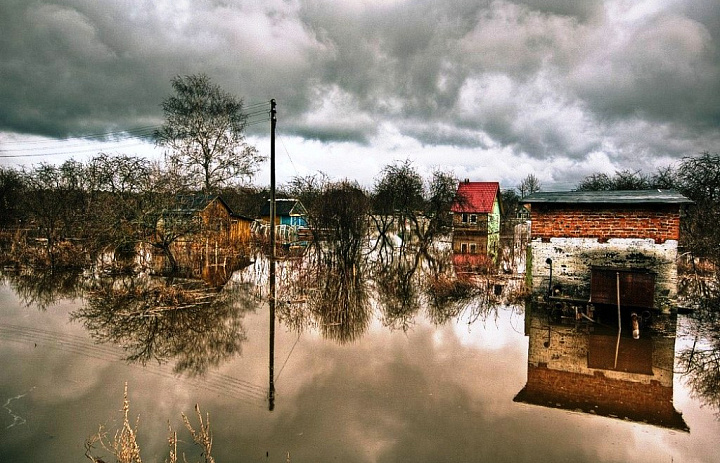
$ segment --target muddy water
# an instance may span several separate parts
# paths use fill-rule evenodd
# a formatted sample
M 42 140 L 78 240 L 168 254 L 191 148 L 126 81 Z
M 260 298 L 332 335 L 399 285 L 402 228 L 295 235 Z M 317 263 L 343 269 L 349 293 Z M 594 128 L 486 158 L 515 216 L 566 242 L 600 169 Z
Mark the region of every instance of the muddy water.
M 98 342 L 81 319 L 71 317 L 84 305 L 81 297 L 61 298 L 39 309 L 36 302 L 17 294 L 6 280 L 0 287 L 0 462 L 85 461 L 84 441 L 102 425 L 112 432 L 120 425 L 124 382 L 128 382 L 131 420 L 134 426 L 136 417 L 143 461 L 165 461 L 168 420 L 177 431 L 190 462 L 200 458 L 190 445 L 179 414 L 191 415 L 196 402 L 210 417 L 216 461 L 372 462 L 505 461 L 551 462 L 566 461 L 720 461 L 720 423 L 713 408 L 692 395 L 681 375 L 665 371 L 663 381 L 670 379 L 673 407 L 681 416 L 689 431 L 661 424 L 649 424 L 608 413 L 604 415 L 553 402 L 531 403 L 516 400 L 527 384 L 531 363 L 561 365 L 560 359 L 535 362 L 531 340 L 533 326 L 526 323 L 525 308 L 502 306 L 470 321 L 462 317 L 437 326 L 417 314 L 406 331 L 389 329 L 375 316 L 351 343 L 328 339 L 317 327 L 307 326 L 300 333 L 278 323 L 275 345 L 276 403 L 273 411 L 268 411 L 268 307 L 243 305 L 227 317 L 241 341 L 206 365 L 202 373 L 178 366 L 178 356 L 164 356 L 166 344 L 155 342 L 156 357 L 146 362 L 127 362 L 128 351 L 134 349 L 132 337 L 119 337 L 117 342 Z M 680 335 L 671 348 L 678 352 L 696 341 L 682 329 L 686 320 L 679 318 Z M 562 363 L 571 370 L 582 361 Z M 176 337 L 192 336 L 185 328 Z

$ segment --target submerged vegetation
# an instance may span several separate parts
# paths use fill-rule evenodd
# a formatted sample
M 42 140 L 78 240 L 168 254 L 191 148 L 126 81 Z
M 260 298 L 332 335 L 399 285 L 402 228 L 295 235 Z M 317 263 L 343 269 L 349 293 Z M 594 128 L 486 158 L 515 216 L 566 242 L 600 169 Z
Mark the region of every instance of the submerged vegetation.
M 104 452 L 114 457 L 117 463 L 142 463 L 141 450 L 138 443 L 139 415 L 134 428 L 130 423 L 129 417 L 130 403 L 128 397 L 128 387 L 125 383 L 122 412 L 123 421 L 121 428 L 114 431 L 112 439 L 109 435 L 109 431 L 101 425 L 96 433 L 88 437 L 85 443 L 85 456 L 94 463 L 105 463 L 107 456 L 98 456 L 100 452 Z M 195 445 L 200 448 L 200 459 L 195 460 L 199 463 L 215 463 L 212 453 L 213 440 L 210 428 L 209 413 L 203 418 L 199 405 L 195 405 L 195 410 L 199 426 L 195 429 L 187 416 L 183 413 L 181 414 L 183 422 Z M 166 463 L 188 462 L 187 455 L 182 452 L 182 460 L 178 460 L 178 441 L 177 432 L 168 425 L 168 456 L 165 460 Z

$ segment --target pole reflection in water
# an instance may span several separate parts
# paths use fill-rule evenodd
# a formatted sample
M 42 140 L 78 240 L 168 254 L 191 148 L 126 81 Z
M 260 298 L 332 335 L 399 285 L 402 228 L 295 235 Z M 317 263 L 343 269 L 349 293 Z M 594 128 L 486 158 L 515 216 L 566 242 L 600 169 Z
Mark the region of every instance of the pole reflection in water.
M 517 402 L 589 413 L 607 417 L 624 419 L 687 432 L 689 429 L 682 416 L 673 406 L 673 372 L 676 324 L 673 316 L 659 314 L 654 316 L 643 337 L 635 340 L 629 333 L 620 336 L 618 327 L 601 325 L 586 319 L 564 321 L 552 318 L 546 307 L 526 305 L 526 334 L 529 338 L 528 355 L 527 384 L 513 399 Z

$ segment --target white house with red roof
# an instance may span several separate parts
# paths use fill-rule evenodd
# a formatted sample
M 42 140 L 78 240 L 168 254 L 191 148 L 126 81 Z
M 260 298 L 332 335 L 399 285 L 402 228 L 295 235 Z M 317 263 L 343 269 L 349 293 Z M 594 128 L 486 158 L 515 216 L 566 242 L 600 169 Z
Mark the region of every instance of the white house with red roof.
M 499 254 L 500 244 L 500 220 L 501 214 L 500 187 L 498 182 L 472 182 L 465 180 L 459 184 L 457 198 L 451 209 L 453 213 L 453 250 L 455 254 L 469 254 L 486 255 L 490 257 L 496 262 Z

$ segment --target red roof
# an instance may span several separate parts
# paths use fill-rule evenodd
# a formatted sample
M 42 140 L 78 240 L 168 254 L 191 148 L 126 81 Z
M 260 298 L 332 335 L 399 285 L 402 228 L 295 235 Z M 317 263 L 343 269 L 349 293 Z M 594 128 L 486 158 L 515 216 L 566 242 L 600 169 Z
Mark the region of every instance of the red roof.
M 499 182 L 474 182 L 464 181 L 459 184 L 458 191 L 458 196 L 462 199 L 453 205 L 452 212 L 485 213 L 491 213 L 493 209 L 493 204 L 499 192 Z

